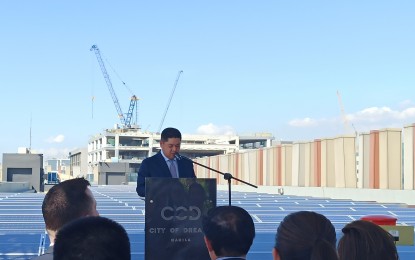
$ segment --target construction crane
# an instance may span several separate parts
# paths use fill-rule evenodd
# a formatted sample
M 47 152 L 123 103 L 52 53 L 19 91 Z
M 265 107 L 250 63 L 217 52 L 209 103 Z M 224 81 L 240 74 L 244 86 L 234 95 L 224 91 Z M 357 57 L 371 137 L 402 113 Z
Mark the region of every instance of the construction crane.
M 349 134 L 351 132 L 350 123 L 345 113 L 342 101 L 341 95 L 339 91 L 337 91 L 337 95 L 340 108 L 343 122 L 344 126 L 344 130 L 346 134 Z M 352 123 L 352 125 L 354 129 L 354 125 Z M 356 134 L 356 129 L 355 132 Z
M 164 114 L 161 121 L 159 126 L 158 133 L 160 133 L 161 129 L 165 119 L 167 113 L 172 99 L 174 93 L 178 82 L 180 77 L 180 76 L 183 72 L 184 71 L 180 70 L 177 75 L 173 88 L 168 101 L 167 105 L 165 109 Z
M 108 88 L 110 92 L 113 102 L 115 106 L 123 128 L 131 128 L 131 122 L 134 109 L 136 106 L 138 99 L 134 94 L 132 96 L 130 100 L 130 103 L 128 111 L 125 117 L 122 111 L 122 110 L 115 92 L 113 88 L 111 80 L 109 74 L 108 74 L 104 63 L 102 59 L 100 51 L 97 45 L 93 45 L 90 50 L 90 51 L 94 51 L 94 52 L 96 56 L 102 72 Z

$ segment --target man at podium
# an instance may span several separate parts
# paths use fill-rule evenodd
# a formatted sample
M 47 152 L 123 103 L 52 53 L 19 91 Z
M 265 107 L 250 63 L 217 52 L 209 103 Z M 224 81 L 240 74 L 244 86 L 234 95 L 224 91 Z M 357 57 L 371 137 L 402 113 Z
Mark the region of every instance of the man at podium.
M 179 155 L 182 136 L 179 130 L 175 128 L 169 127 L 162 130 L 160 144 L 161 150 L 156 154 L 143 160 L 138 172 L 137 185 L 136 189 L 137 193 L 140 197 L 145 197 L 145 177 L 186 178 L 196 178 L 192 161 L 186 159 L 182 159 Z

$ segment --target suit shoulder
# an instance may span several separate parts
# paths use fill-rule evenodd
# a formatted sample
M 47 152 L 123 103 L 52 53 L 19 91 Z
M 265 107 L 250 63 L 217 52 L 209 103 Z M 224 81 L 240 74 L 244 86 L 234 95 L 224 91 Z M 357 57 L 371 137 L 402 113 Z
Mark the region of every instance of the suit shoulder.
M 156 154 L 151 156 L 144 159 L 143 162 L 146 161 L 151 161 L 159 159 L 159 154 L 158 153 Z

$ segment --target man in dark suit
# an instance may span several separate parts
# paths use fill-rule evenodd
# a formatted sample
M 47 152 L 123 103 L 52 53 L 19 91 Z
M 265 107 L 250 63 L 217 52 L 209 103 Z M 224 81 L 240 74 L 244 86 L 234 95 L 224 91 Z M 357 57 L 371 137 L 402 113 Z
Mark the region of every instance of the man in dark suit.
M 252 244 L 255 236 L 255 229 L 253 219 L 247 211 L 240 207 L 234 206 L 219 206 L 209 211 L 207 216 L 203 219 L 203 228 L 205 243 L 212 260 L 218 260 L 222 259 L 231 260 L 240 260 L 245 259 Z
M 51 244 L 44 254 L 35 258 L 37 260 L 53 260 L 53 252 L 54 244 L 57 232 L 61 229 L 61 227 L 70 222 L 77 219 L 88 216 L 98 216 L 99 214 L 96 208 L 96 201 L 89 187 L 90 185 L 89 181 L 83 178 L 76 178 L 74 179 L 66 180 L 52 187 L 45 196 L 42 206 L 42 212 L 46 228 Z
M 143 160 L 139 169 L 138 174 L 136 192 L 141 197 L 145 197 L 145 177 L 185 178 L 196 178 L 192 161 L 185 159 L 178 159 L 177 156 L 180 150 L 181 141 L 182 137 L 180 132 L 178 129 L 169 127 L 164 129 L 161 134 L 160 146 L 161 150 L 156 154 Z

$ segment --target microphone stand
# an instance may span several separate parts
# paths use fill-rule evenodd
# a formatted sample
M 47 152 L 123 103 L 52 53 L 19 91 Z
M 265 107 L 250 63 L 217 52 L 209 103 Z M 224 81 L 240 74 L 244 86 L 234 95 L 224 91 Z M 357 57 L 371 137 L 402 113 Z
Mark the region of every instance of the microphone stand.
M 228 198 L 229 206 L 231 206 L 231 180 L 233 179 L 255 188 L 258 188 L 258 186 L 252 184 L 234 177 L 229 173 L 224 173 L 207 166 L 200 163 L 196 162 L 189 158 L 181 155 L 178 155 L 177 158 L 180 159 L 185 159 L 190 161 L 195 164 L 220 174 L 223 175 L 224 179 L 227 180 L 228 184 Z

